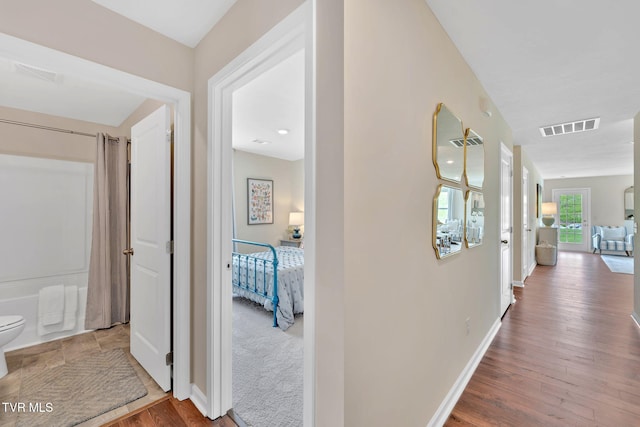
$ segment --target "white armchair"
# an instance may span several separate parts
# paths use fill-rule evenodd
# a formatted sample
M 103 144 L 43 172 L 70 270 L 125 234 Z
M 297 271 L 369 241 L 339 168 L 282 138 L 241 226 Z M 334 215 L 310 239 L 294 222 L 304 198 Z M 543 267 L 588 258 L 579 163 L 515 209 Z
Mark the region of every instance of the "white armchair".
M 597 250 L 602 254 L 602 250 L 611 251 L 624 251 L 629 256 L 633 255 L 634 245 L 634 235 L 629 233 L 625 226 L 592 226 L 592 234 L 593 254 Z

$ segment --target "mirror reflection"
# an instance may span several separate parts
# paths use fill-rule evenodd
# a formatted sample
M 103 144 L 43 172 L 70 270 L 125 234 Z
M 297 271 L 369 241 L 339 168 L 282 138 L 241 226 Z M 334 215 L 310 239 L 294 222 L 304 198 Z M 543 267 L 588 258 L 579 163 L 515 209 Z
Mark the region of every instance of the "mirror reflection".
M 625 220 L 634 219 L 634 194 L 633 190 L 634 190 L 633 186 L 632 186 L 624 190 L 624 202 Z
M 483 138 L 470 128 L 465 133 L 465 147 L 466 151 L 465 164 L 465 174 L 468 186 L 480 189 L 483 187 L 484 177 L 484 149 Z
M 464 135 L 462 123 L 444 104 L 440 103 L 438 106 L 434 115 L 433 132 L 433 160 L 438 178 L 460 183 L 464 168 Z
M 438 188 L 434 201 L 433 214 L 433 246 L 436 252 L 437 257 L 442 258 L 460 252 L 462 245 L 464 229 L 464 203 L 462 191 L 463 190 L 440 184 Z
M 474 191 L 467 191 L 466 212 L 466 243 L 467 247 L 473 247 L 481 244 L 483 240 L 484 224 L 484 199 L 482 193 Z

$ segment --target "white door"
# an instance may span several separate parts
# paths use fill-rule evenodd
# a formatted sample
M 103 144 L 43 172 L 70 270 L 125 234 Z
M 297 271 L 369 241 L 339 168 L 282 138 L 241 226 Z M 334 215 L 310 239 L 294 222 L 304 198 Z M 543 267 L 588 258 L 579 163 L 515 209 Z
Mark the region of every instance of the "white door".
M 169 108 L 163 106 L 132 127 L 131 150 L 131 243 L 133 251 L 131 258 L 131 281 L 130 352 L 165 392 L 171 388 L 171 368 L 167 361 L 167 355 L 171 350 L 171 258 L 170 251 L 171 229 L 171 148 Z
M 585 188 L 581 189 L 553 189 L 552 194 L 552 199 L 557 205 L 557 213 L 554 225 L 558 227 L 558 249 L 572 251 L 589 251 L 591 246 L 590 219 L 589 213 L 590 203 L 590 189 Z
M 501 209 L 500 218 L 500 237 L 501 241 L 500 246 L 501 273 L 500 283 L 501 287 L 500 300 L 500 315 L 502 316 L 512 302 L 513 297 L 512 286 L 512 194 L 512 153 L 501 143 L 501 192 L 500 205 Z
M 530 249 L 529 249 L 531 229 L 529 223 L 529 197 L 528 193 L 529 181 L 529 173 L 526 167 L 523 167 L 522 174 L 522 224 L 523 228 L 522 233 L 522 248 L 521 252 L 522 264 L 522 280 L 524 281 L 528 275 L 529 269 Z

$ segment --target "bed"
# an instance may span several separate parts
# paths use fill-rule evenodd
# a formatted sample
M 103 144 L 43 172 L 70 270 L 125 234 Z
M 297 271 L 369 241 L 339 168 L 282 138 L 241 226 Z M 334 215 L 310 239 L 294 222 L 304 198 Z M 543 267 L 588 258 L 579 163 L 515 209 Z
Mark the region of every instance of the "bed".
M 263 248 L 262 251 L 244 254 L 235 250 L 232 254 L 232 278 L 233 292 L 237 295 L 255 302 L 263 306 L 267 311 L 273 311 L 273 326 L 286 330 L 294 323 L 294 315 L 303 313 L 304 297 L 304 254 L 303 249 L 286 246 L 274 247 L 268 244 L 237 239 L 233 239 L 235 249 L 238 243 Z

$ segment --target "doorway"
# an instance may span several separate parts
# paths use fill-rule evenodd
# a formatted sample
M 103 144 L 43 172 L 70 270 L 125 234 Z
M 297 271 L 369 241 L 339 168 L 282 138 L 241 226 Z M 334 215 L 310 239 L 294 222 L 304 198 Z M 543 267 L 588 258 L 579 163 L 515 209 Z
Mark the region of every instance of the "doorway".
M 522 272 L 521 276 L 523 283 L 529 274 L 530 262 L 530 236 L 531 230 L 529 222 L 529 196 L 528 192 L 529 180 L 529 172 L 527 168 L 523 166 L 522 173 L 522 228 L 523 226 L 522 235 L 522 248 L 521 252 L 522 258 L 521 264 Z
M 309 165 L 313 165 L 313 150 L 308 149 L 311 143 L 309 137 L 312 133 L 310 108 L 313 104 L 311 93 L 311 69 L 310 41 L 306 36 L 310 10 L 306 3 L 291 14 L 209 80 L 209 128 L 211 132 L 209 139 L 209 180 L 208 223 L 207 290 L 208 311 L 207 316 L 207 414 L 211 419 L 221 416 L 233 408 L 232 389 L 232 322 L 231 255 L 233 251 L 232 214 L 233 199 L 231 190 L 233 178 L 232 167 L 232 93 L 274 65 L 305 48 L 305 158 L 304 162 L 305 178 L 304 204 L 308 211 L 314 197 Z M 313 352 L 313 322 L 306 320 L 304 324 L 304 419 L 311 419 L 313 401 L 309 391 L 313 383 L 312 368 L 307 362 L 309 353 Z M 305 309 L 313 305 L 313 290 L 309 280 L 304 280 Z M 305 278 L 309 268 L 313 266 L 313 258 L 305 262 Z M 313 224 L 307 215 L 305 227 L 313 229 Z
M 500 281 L 500 311 L 499 315 L 503 316 L 511 303 L 515 302 L 512 289 L 512 262 L 513 258 L 512 253 L 512 238 L 513 232 L 512 221 L 513 203 L 512 205 L 513 171 L 513 156 L 510 150 L 501 142 L 500 191 Z
M 586 252 L 590 250 L 590 188 L 576 189 L 553 189 L 552 194 L 552 200 L 557 204 L 558 210 L 557 218 L 559 250 L 574 251 L 581 251 Z
M 171 207 L 174 219 L 174 266 L 172 274 L 173 281 L 176 285 L 172 292 L 173 305 L 172 309 L 173 319 L 173 394 L 178 399 L 191 398 L 190 363 L 190 291 L 191 273 L 190 269 L 191 233 L 191 142 L 191 93 L 175 88 L 60 52 L 32 43 L 9 36 L 0 33 L 0 43 L 3 47 L 3 55 L 8 58 L 25 62 L 46 69 L 54 69 L 61 73 L 81 76 L 106 86 L 115 87 L 169 104 L 175 104 L 174 117 L 175 133 L 174 137 L 175 153 L 173 160 L 175 197 Z

